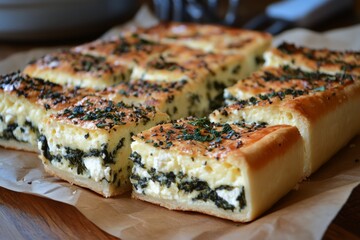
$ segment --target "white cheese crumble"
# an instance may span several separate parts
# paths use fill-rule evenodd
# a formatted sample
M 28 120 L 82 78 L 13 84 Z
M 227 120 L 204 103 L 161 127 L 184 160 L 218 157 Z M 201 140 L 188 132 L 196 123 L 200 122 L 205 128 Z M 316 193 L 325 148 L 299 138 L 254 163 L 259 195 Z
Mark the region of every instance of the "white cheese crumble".
M 239 207 L 239 201 L 238 203 L 237 198 L 241 192 L 241 189 L 239 188 L 234 188 L 234 189 L 229 191 L 229 190 L 224 189 L 218 190 L 216 191 L 218 195 L 229 203 L 237 208 Z
M 90 177 L 94 179 L 97 182 L 104 178 L 108 181 L 110 181 L 110 170 L 111 170 L 109 166 L 103 166 L 103 162 L 101 158 L 95 157 L 88 157 L 83 159 L 83 161 L 85 165 L 89 172 Z

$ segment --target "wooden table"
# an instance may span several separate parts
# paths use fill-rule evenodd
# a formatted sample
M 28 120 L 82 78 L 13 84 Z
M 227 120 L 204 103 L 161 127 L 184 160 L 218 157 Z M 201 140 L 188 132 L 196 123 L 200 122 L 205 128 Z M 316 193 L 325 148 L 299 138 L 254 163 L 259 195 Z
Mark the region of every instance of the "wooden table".
M 117 239 L 112 236 L 104 232 L 83 216 L 75 207 L 47 199 L 22 193 L 14 192 L 0 187 L 0 239 L 17 239 L 15 240 L 27 239 Z M 347 202 L 332 222 L 324 235 L 324 239 L 360 239 L 360 185 L 353 192 Z M 11 54 L 40 46 L 37 44 L 20 44 L 0 43 L 0 61 Z

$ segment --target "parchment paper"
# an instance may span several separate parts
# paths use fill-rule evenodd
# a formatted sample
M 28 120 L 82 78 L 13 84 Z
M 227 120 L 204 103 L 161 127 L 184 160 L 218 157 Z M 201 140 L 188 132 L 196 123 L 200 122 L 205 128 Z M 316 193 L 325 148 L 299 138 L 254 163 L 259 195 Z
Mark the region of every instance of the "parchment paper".
M 360 136 L 357 136 L 308 180 L 300 184 L 297 190 L 293 190 L 277 203 L 259 219 L 249 224 L 240 224 L 196 213 L 190 213 L 170 211 L 151 204 L 131 199 L 129 194 L 115 198 L 107 199 L 87 190 L 67 183 L 45 174 L 40 159 L 34 154 L 17 151 L 13 151 L 0 148 L 0 186 L 15 191 L 29 193 L 73 205 L 90 220 L 106 232 L 124 239 L 295 239 L 321 239 L 326 229 L 348 198 L 353 188 L 360 184 Z M 285 40 L 312 47 L 329 47 L 335 49 L 360 49 L 360 25 L 351 28 L 319 34 L 302 29 L 296 29 L 284 33 L 275 39 L 275 44 Z M 30 60 L 54 49 L 40 49 L 14 55 L 0 62 L 0 73 L 3 74 L 21 68 Z M 150 15 L 148 9 L 142 9 L 132 23 L 143 25 L 157 23 L 155 19 Z M 119 29 L 114 29 L 103 37 L 116 33 Z

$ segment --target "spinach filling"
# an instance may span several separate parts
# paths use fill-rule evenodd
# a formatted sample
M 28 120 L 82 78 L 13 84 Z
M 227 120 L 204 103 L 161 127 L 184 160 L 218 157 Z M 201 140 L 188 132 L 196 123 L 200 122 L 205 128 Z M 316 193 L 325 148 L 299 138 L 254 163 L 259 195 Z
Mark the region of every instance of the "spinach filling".
M 62 158 L 63 158 L 69 161 L 71 167 L 77 168 L 77 174 L 82 175 L 87 169 L 83 161 L 84 158 L 89 157 L 99 157 L 103 159 L 105 165 L 110 164 L 115 164 L 115 156 L 118 150 L 124 146 L 124 142 L 125 138 L 121 138 L 115 149 L 111 152 L 108 151 L 108 145 L 103 143 L 101 150 L 97 149 L 90 149 L 89 152 L 85 152 L 79 149 L 74 149 L 69 147 L 65 147 L 65 154 L 63 155 L 58 154 L 56 155 L 51 154 L 50 149 L 48 145 L 47 138 L 43 135 L 39 136 L 40 147 L 41 151 L 45 158 L 49 160 L 50 162 L 55 161 L 60 162 Z
M 145 169 L 144 165 L 141 161 L 141 156 L 137 152 L 133 152 L 130 156 L 130 160 L 134 161 L 134 166 L 132 174 L 130 177 L 132 183 L 136 190 L 143 190 L 143 194 L 145 194 L 144 190 L 148 185 L 148 181 L 158 182 L 162 186 L 170 187 L 172 183 L 176 184 L 179 191 L 183 191 L 187 193 L 198 192 L 196 196 L 191 200 L 196 201 L 203 201 L 205 202 L 210 201 L 214 203 L 217 207 L 225 210 L 229 210 L 234 211 L 236 207 L 221 197 L 217 192 L 217 190 L 226 190 L 230 191 L 234 189 L 234 187 L 227 185 L 222 185 L 214 189 L 211 189 L 207 182 L 194 177 L 190 177 L 182 172 L 180 171 L 177 175 L 173 172 L 160 172 L 153 168 L 149 169 L 151 170 L 146 169 L 150 177 L 142 177 L 138 174 L 135 173 L 135 167 L 140 167 Z M 246 207 L 246 201 L 244 187 L 242 187 L 241 191 L 236 200 L 239 202 L 239 212 Z
M 14 130 L 18 127 L 18 124 L 16 123 L 10 123 L 12 124 L 8 124 L 6 128 L 3 131 L 1 138 L 5 139 L 6 140 L 14 140 L 22 142 L 24 141 L 18 139 L 14 134 Z
M 20 142 L 27 142 L 26 140 L 20 139 L 19 139 L 15 136 L 14 132 L 18 127 L 22 133 L 25 133 L 25 128 L 29 128 L 30 130 L 30 131 L 34 132 L 37 137 L 39 136 L 39 133 L 37 128 L 32 125 L 32 123 L 26 120 L 24 124 L 22 126 L 17 123 L 13 123 L 7 124 L 5 129 L 3 131 L 1 136 L 0 134 L 0 139 L 10 140 L 14 140 Z M 4 119 L 2 115 L 0 115 L 0 121 L 4 123 Z

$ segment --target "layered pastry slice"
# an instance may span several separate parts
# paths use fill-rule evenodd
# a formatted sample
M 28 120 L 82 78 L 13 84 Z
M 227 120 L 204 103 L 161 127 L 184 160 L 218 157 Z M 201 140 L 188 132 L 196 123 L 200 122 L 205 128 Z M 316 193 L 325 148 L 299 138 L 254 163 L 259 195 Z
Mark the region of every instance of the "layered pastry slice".
M 41 78 L 50 81 L 63 85 L 67 85 L 79 87 L 85 87 L 99 89 L 103 89 L 121 82 L 128 81 L 130 73 L 130 69 L 107 60 L 107 58 L 78 53 L 66 50 L 62 50 L 57 52 L 49 54 L 33 62 L 26 66 L 23 72 L 33 77 Z
M 0 145 L 7 148 L 19 149 L 37 152 L 37 139 L 39 135 L 39 125 L 42 119 L 50 114 L 65 108 L 70 104 L 74 103 L 86 95 L 94 94 L 91 90 L 73 89 L 71 88 L 65 89 L 60 85 L 24 75 L 18 72 L 0 76 L 0 94 L 1 98 L 0 105 Z
M 140 31 L 140 35 L 145 38 L 167 44 L 173 44 L 187 46 L 191 48 L 198 49 L 208 52 L 212 52 L 226 54 L 240 54 L 248 57 L 249 60 L 252 64 L 261 63 L 262 55 L 271 45 L 271 35 L 265 33 L 252 31 L 248 30 L 231 28 L 222 26 L 201 24 L 189 23 L 186 24 L 182 23 L 170 22 L 168 23 L 161 23 L 153 27 Z
M 97 96 L 84 97 L 85 98 L 60 112 L 49 117 L 43 121 L 38 144 L 41 153 L 40 157 L 43 161 L 46 171 L 51 174 L 70 182 L 90 189 L 106 197 L 114 196 L 122 193 L 130 189 L 129 175 L 132 164 L 128 159 L 130 151 L 131 136 L 141 131 L 168 120 L 168 115 L 156 111 L 154 107 L 137 107 L 118 102 L 109 101 Z
M 213 122 L 228 123 L 233 123 L 245 121 L 265 121 L 271 124 L 288 124 L 298 128 L 305 142 L 305 153 L 306 163 L 304 171 L 307 176 L 316 170 L 360 131 L 360 85 L 359 78 L 349 74 L 341 74 L 332 75 L 316 72 L 306 72 L 288 67 L 279 68 L 269 67 L 258 72 L 248 79 L 241 81 L 234 87 L 227 91 L 233 104 L 213 112 L 210 117 Z
M 109 39 L 99 40 L 89 43 L 78 46 L 72 49 L 73 51 L 98 57 L 102 57 L 106 58 L 111 62 L 117 65 L 122 65 L 130 69 L 137 65 L 138 62 L 144 59 L 150 59 L 161 54 L 161 52 L 165 50 L 168 46 L 157 43 L 153 41 L 147 40 L 135 33 L 130 35 L 117 37 L 113 37 Z
M 233 84 L 240 78 L 247 76 L 250 72 L 246 65 L 246 57 L 239 55 L 229 55 L 209 53 L 199 50 L 191 49 L 187 47 L 173 45 L 159 56 L 149 61 L 145 59 L 138 64 L 133 70 L 131 77 L 132 80 L 142 80 L 160 82 L 193 81 L 196 85 L 195 89 L 198 93 L 199 102 L 207 102 L 209 108 L 216 103 L 218 99 L 222 99 L 222 92 L 224 88 Z
M 107 94 L 106 97 L 114 101 L 122 101 L 128 104 L 133 104 L 137 105 L 139 104 L 156 107 L 158 110 L 168 114 L 173 119 L 177 119 L 188 116 L 203 116 L 209 113 L 208 101 L 201 101 L 202 99 L 206 99 L 205 91 L 197 86 L 200 86 L 193 81 L 185 80 L 172 82 L 137 80 L 133 80 L 128 83 L 123 83 L 108 89 L 101 94 L 103 95 Z
M 265 123 L 253 124 L 215 124 L 204 118 L 190 118 L 156 126 L 135 136 L 131 147 L 133 151 L 130 158 L 134 163 L 131 178 L 133 189 L 132 197 L 160 205 L 170 209 L 199 212 L 239 222 L 252 221 L 293 188 L 303 177 L 302 169 L 304 164 L 303 151 L 303 142 L 297 129 L 291 126 L 281 125 L 267 127 Z
M 334 51 L 326 49 L 312 49 L 310 48 L 297 46 L 285 42 L 265 53 L 264 57 L 266 61 L 265 65 L 270 66 L 282 66 L 286 65 L 295 68 L 301 68 L 302 70 L 311 72 L 318 71 L 330 74 L 344 73 L 349 74 L 360 75 L 360 52 L 352 51 Z

